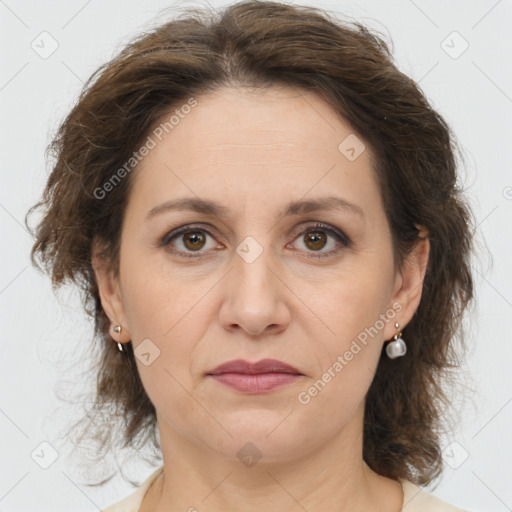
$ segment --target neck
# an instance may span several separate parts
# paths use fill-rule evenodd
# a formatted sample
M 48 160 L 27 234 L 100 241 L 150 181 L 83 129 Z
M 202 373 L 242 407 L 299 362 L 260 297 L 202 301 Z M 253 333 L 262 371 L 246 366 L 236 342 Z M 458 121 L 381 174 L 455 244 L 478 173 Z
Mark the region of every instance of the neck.
M 343 429 L 343 435 L 320 447 L 312 453 L 285 460 L 266 462 L 262 460 L 249 467 L 238 460 L 230 460 L 218 453 L 192 443 L 161 421 L 159 425 L 164 463 L 164 471 L 149 489 L 139 512 L 201 511 L 216 512 L 259 512 L 264 508 L 286 512 L 297 512 L 302 510 L 348 512 L 367 511 L 399 511 L 403 504 L 403 493 L 399 482 L 381 476 L 372 471 L 362 459 L 362 437 L 360 425 L 352 422 Z

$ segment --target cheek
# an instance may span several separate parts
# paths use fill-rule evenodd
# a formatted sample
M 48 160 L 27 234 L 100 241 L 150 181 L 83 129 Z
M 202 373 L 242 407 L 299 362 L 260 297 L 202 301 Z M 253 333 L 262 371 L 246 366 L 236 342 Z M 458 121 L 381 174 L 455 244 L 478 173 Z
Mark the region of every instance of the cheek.
M 303 393 L 298 398 L 298 408 L 315 421 L 317 432 L 326 435 L 331 435 L 348 422 L 364 399 L 373 379 L 382 351 L 382 331 L 380 323 L 376 325 L 386 306 L 386 295 L 377 283 L 361 278 L 353 281 L 351 285 L 344 281 L 344 286 L 328 287 L 321 297 L 317 295 L 317 305 L 324 304 L 322 317 L 334 333 L 323 336 L 310 337 L 314 342 L 312 357 L 316 358 L 314 375 L 299 391 Z
M 181 277 L 160 265 L 152 267 L 148 260 L 138 264 L 132 256 L 126 260 L 126 267 L 130 269 L 125 280 L 123 295 L 126 318 L 136 356 L 148 346 L 149 352 L 158 354 L 147 367 L 136 357 L 140 375 L 150 397 L 162 395 L 163 389 L 174 400 L 182 391 L 177 382 L 189 388 L 192 383 L 197 342 L 201 340 L 212 321 L 213 308 L 208 300 L 209 293 L 217 280 L 211 277 L 193 281 L 190 277 Z
M 375 372 L 382 350 L 383 328 L 386 323 L 392 322 L 396 312 L 389 309 L 389 281 L 382 274 L 382 270 L 367 266 L 364 271 L 347 273 L 323 287 L 317 288 L 316 294 L 311 293 L 309 297 L 315 297 L 315 304 L 310 308 L 320 312 L 319 316 L 329 328 L 321 331 L 326 334 L 320 336 L 310 331 L 310 339 L 315 340 L 315 354 L 318 368 L 316 377 L 320 379 L 320 388 L 325 383 L 330 390 L 322 391 L 324 400 L 330 395 L 334 401 L 336 396 L 343 397 L 350 401 L 352 397 L 358 402 L 366 392 Z
M 193 388 L 192 369 L 196 340 L 201 339 L 204 331 L 203 320 L 205 316 L 199 316 L 202 322 L 196 321 L 201 312 L 199 300 L 204 293 L 185 293 L 185 289 L 176 288 L 171 291 L 166 280 L 146 278 L 133 287 L 133 292 L 127 302 L 127 318 L 130 323 L 135 358 L 139 374 L 146 392 L 159 413 L 166 417 L 166 421 L 179 431 L 184 432 L 187 422 L 186 417 L 201 417 L 201 411 L 196 411 L 197 402 L 192 400 L 188 391 Z M 149 353 L 149 364 L 144 363 L 143 353 Z
M 316 297 L 314 307 L 324 315 L 336 337 L 344 339 L 355 337 L 361 331 L 374 325 L 381 314 L 384 313 L 389 304 L 392 280 L 384 268 L 373 268 L 369 265 L 363 265 L 358 269 L 353 268 L 340 274 L 312 290 L 308 297 Z
M 179 273 L 174 272 L 154 254 L 144 252 L 134 246 L 132 251 L 127 247 L 124 262 L 123 301 L 129 329 L 136 344 L 141 339 L 154 337 L 159 344 L 167 342 L 173 334 L 179 324 L 187 315 L 195 303 L 200 300 L 202 285 L 179 277 Z

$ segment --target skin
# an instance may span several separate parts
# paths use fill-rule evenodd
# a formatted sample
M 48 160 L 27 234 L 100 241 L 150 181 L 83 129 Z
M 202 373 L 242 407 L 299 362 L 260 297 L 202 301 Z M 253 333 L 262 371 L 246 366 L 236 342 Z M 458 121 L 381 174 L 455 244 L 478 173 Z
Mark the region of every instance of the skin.
M 419 305 L 429 250 L 428 237 L 419 242 L 400 273 L 394 269 L 390 231 L 372 166 L 370 146 L 354 161 L 349 161 L 337 147 L 354 130 L 314 93 L 274 87 L 262 93 L 226 88 L 195 99 L 199 102 L 150 152 L 133 172 L 134 183 L 122 227 L 119 281 L 112 276 L 95 254 L 93 261 L 103 306 L 113 325 L 121 324 L 121 334 L 111 333 L 115 341 L 132 342 L 135 349 L 147 337 L 161 352 L 147 367 L 136 358 L 142 382 L 156 409 L 165 471 L 154 483 L 143 500 L 141 511 L 261 511 L 263 507 L 283 511 L 399 511 L 403 504 L 401 483 L 376 474 L 362 461 L 364 400 L 377 367 L 383 344 L 396 334 L 395 321 L 403 329 Z M 205 375 L 221 363 L 238 358 L 254 361 L 271 357 L 295 366 L 303 375 L 293 383 L 266 394 L 245 395 Z M 307 405 L 298 402 L 298 394 L 309 389 L 365 329 L 375 325 L 380 315 L 390 311 L 398 303 L 401 309 Z M 363 218 L 343 209 L 306 213 L 278 219 L 277 215 L 288 201 L 313 198 L 333 194 L 361 207 Z M 231 210 L 225 218 L 185 211 L 167 211 L 146 222 L 145 217 L 154 206 L 179 197 L 195 197 L 217 201 Z M 327 233 L 317 244 L 307 240 L 317 220 L 340 230 L 353 242 L 347 247 Z M 199 223 L 205 241 L 183 234 L 161 248 L 158 241 L 177 227 Z M 250 235 L 263 250 L 256 260 L 248 264 L 235 250 Z M 236 455 L 248 441 L 255 445 L 263 457 L 249 468 Z M 170 248 L 190 253 L 203 253 L 197 258 L 179 257 Z M 314 257 L 338 248 L 329 257 Z

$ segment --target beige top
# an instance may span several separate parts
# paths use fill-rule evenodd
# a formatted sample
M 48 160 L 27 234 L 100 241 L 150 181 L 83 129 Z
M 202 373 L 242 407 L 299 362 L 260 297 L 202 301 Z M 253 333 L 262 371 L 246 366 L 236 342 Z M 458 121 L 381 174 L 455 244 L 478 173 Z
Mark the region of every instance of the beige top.
M 406 480 L 400 480 L 404 494 L 404 503 L 401 510 L 404 512 L 469 512 L 462 509 L 457 508 L 426 492 L 411 482 Z M 156 470 L 133 492 L 121 501 L 114 504 L 100 512 L 138 512 L 144 497 L 150 486 L 163 469 L 163 465 Z

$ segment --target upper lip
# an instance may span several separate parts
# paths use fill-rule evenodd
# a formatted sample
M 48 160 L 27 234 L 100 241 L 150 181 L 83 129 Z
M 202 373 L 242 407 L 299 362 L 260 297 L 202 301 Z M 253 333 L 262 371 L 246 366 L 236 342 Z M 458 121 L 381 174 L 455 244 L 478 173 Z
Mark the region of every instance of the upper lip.
M 271 373 L 281 373 L 300 374 L 299 370 L 290 365 L 275 359 L 263 359 L 257 362 L 253 363 L 244 360 L 238 359 L 223 363 L 207 374 L 209 375 L 213 375 L 225 373 L 239 373 L 248 374 Z

